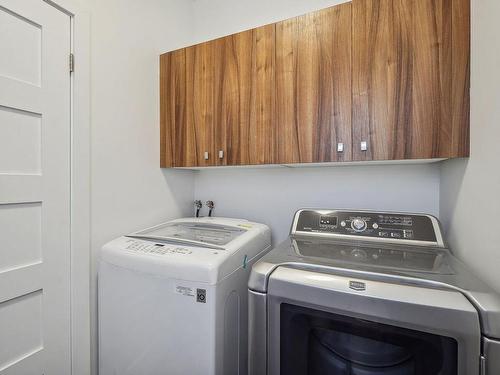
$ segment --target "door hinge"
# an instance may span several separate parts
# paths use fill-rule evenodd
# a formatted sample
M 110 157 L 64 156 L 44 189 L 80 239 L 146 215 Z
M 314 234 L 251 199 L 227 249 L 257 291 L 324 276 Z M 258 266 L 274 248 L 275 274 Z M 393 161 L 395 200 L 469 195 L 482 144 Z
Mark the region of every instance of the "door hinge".
M 72 53 L 70 53 L 69 58 L 69 69 L 70 73 L 74 72 L 75 63 L 74 59 L 75 61 L 74 54 Z

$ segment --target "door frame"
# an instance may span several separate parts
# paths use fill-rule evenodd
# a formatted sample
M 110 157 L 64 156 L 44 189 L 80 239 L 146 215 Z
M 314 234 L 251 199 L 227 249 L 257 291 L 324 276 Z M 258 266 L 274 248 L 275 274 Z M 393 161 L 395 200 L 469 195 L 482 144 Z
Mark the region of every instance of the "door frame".
M 90 375 L 90 234 L 90 84 L 90 16 L 89 11 L 75 0 L 39 0 L 50 4 L 70 17 L 71 51 L 75 58 L 75 68 L 71 75 L 71 116 L 70 120 L 71 132 L 70 158 L 71 162 L 71 204 L 70 284 L 70 314 L 71 324 L 70 329 L 71 375 Z

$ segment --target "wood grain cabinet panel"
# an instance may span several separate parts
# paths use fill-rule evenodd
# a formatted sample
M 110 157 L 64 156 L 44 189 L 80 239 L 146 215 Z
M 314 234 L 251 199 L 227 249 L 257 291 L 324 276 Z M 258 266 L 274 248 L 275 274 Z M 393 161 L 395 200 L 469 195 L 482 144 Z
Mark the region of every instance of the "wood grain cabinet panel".
M 176 137 L 176 146 L 180 151 L 176 153 L 176 166 L 212 166 L 216 164 L 214 141 L 214 116 L 213 109 L 214 105 L 215 65 L 216 57 L 215 42 L 211 41 L 186 48 L 186 124 L 180 126 L 185 130 L 177 133 L 181 135 Z M 186 143 L 192 145 L 189 149 L 181 147 Z
M 469 56 L 468 41 L 461 35 L 453 38 L 453 21 L 458 9 L 469 6 L 468 1 L 458 0 L 353 0 L 353 144 L 354 160 L 385 160 L 442 158 L 466 156 L 468 147 L 468 134 L 462 133 L 469 128 L 465 113 L 457 114 L 457 102 L 461 103 L 468 114 L 468 68 L 464 62 L 454 60 L 456 52 Z M 468 30 L 468 23 L 463 20 L 459 30 Z M 367 142 L 367 151 L 360 150 L 362 141 Z M 459 73 L 453 68 L 455 64 L 463 68 Z M 454 89 L 454 84 L 462 90 Z
M 213 115 L 215 74 L 214 64 L 215 60 L 215 42 L 209 42 L 164 54 L 160 57 L 160 82 L 161 160 L 161 167 L 182 167 L 215 165 L 214 140 L 214 113 Z M 208 152 L 208 160 L 204 157 Z
M 185 49 L 175 51 L 161 55 L 160 60 L 160 138 L 160 163 L 163 168 L 176 166 L 176 160 L 180 162 L 178 154 L 189 155 L 195 155 L 195 145 L 192 139 L 185 137 L 186 119 L 186 60 Z
M 275 29 L 274 25 L 270 25 L 243 32 L 216 40 L 216 72 L 214 102 L 215 140 L 218 165 L 245 165 L 274 163 L 274 47 Z
M 276 161 L 280 163 L 300 163 L 351 160 L 351 4 L 347 3 L 277 23 L 276 28 Z M 337 152 L 337 143 L 344 143 L 344 152 Z
M 452 7 L 452 81 L 452 114 L 451 137 L 452 140 L 450 154 L 451 157 L 462 157 L 469 156 L 470 148 L 470 41 L 470 11 L 471 7 L 470 0 L 454 0 Z

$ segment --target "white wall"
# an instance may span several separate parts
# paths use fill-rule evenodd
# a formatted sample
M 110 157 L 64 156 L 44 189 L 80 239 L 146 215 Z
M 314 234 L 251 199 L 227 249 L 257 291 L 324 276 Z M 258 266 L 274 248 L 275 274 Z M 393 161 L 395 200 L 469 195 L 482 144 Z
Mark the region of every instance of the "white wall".
M 159 106 L 158 59 L 161 52 L 190 44 L 191 26 L 191 1 L 187 0 L 85 0 L 91 14 L 91 130 L 92 176 L 91 192 L 92 260 L 91 298 L 92 310 L 93 369 L 95 374 L 96 362 L 96 282 L 96 256 L 103 243 L 117 236 L 146 227 L 167 219 L 184 215 L 190 212 L 193 195 L 193 173 L 188 171 L 160 170 L 159 165 Z
M 500 0 L 473 0 L 472 33 L 471 118 L 471 156 L 469 160 L 451 160 L 442 165 L 441 209 L 448 240 L 456 254 L 475 270 L 478 275 L 500 292 L 500 242 L 498 238 L 498 219 L 500 215 L 500 64 L 499 22 L 500 12 Z
M 334 208 L 348 208 L 421 212 L 439 215 L 439 164 L 426 164 L 422 165 L 394 165 L 294 168 L 262 169 L 214 169 L 197 172 L 195 179 L 195 199 L 214 200 L 216 205 L 215 216 L 240 217 L 267 224 L 272 228 L 274 243 L 279 242 L 288 236 L 293 214 L 297 209 L 307 207 Z
M 208 40 L 282 20 L 331 6 L 346 2 L 345 0 L 240 0 L 193 0 L 193 40 L 200 42 Z

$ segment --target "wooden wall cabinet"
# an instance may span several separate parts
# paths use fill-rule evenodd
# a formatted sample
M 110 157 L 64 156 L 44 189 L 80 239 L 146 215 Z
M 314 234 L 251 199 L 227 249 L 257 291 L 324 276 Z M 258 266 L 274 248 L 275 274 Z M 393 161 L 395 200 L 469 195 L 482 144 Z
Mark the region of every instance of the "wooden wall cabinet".
M 382 160 L 444 158 L 469 156 L 469 0 L 354 0 L 340 5 L 164 54 L 160 57 L 161 167 L 186 167 Z
M 291 19 L 276 24 L 276 82 L 275 86 L 276 104 L 276 163 L 298 163 L 348 161 L 351 159 L 351 4 L 347 3 Z M 343 151 L 338 153 L 337 148 L 339 144 L 343 144 Z
M 354 160 L 385 160 L 446 158 L 468 156 L 469 148 L 469 0 L 353 0 L 353 22 L 352 41 L 353 45 L 352 98 Z M 367 142 L 367 151 L 361 151 L 360 142 Z
M 259 164 L 274 163 L 275 118 L 274 97 L 274 85 L 275 29 L 273 24 L 160 55 L 161 167 L 182 167 Z
M 232 165 L 269 164 L 274 162 L 274 141 L 275 137 L 274 116 L 274 60 L 275 50 L 274 46 L 275 30 L 272 25 L 257 28 L 216 40 L 214 47 L 216 51 L 214 95 L 213 107 L 215 135 L 215 160 L 211 161 L 217 165 Z

